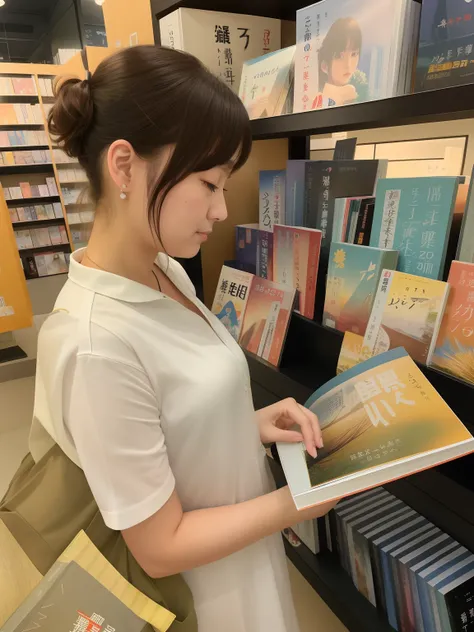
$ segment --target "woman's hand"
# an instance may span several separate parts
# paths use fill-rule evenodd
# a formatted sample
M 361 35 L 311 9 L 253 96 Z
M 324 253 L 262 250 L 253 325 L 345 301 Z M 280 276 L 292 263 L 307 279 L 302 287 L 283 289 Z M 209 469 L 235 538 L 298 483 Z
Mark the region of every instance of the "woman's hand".
M 262 443 L 271 443 L 275 442 L 290 443 L 304 442 L 307 452 L 314 458 L 317 454 L 317 448 L 323 448 L 322 436 L 317 417 L 311 411 L 300 405 L 291 397 L 256 412 Z M 300 432 L 292 429 L 295 425 L 299 426 Z

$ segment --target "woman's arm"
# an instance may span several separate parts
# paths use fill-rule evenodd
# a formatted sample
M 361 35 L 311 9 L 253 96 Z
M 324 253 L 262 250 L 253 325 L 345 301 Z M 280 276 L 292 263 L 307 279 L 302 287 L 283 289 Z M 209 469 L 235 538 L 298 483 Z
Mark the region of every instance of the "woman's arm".
M 297 510 L 288 488 L 285 487 L 266 495 L 234 505 L 192 511 L 184 513 L 176 490 L 165 505 L 154 515 L 140 524 L 122 532 L 127 545 L 140 566 L 152 577 L 162 577 L 175 574 L 219 560 L 248 546 L 263 538 L 299 522 L 321 516 L 328 512 L 336 503 L 328 503 L 302 511 Z

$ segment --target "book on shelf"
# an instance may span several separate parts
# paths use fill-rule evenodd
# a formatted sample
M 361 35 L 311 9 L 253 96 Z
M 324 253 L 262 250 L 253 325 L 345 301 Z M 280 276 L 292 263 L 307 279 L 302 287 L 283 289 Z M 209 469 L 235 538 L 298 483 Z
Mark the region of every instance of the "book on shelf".
M 285 170 L 268 170 L 259 172 L 259 227 L 261 230 L 272 231 L 274 224 L 285 224 Z
M 375 209 L 370 242 L 371 246 L 396 249 L 400 251 L 398 269 L 403 272 L 420 275 L 433 279 L 441 279 L 443 274 L 459 181 L 457 177 L 426 177 L 421 178 L 392 178 L 378 180 Z
M 34 257 L 39 277 L 49 276 L 68 272 L 68 264 L 66 260 L 65 253 L 57 252 L 48 252 L 34 255 Z
M 447 282 L 450 288 L 446 307 L 430 364 L 436 368 L 462 379 L 469 383 L 474 384 L 474 263 L 452 261 Z
M 44 130 L 15 130 L 13 131 L 0 131 L 0 147 L 11 147 L 13 148 L 26 146 L 47 145 L 48 141 Z
M 306 407 L 318 416 L 324 443 L 316 458 L 309 455 L 302 444 L 277 444 L 284 472 L 296 505 L 300 509 L 357 493 L 389 482 L 468 454 L 474 451 L 474 438 L 439 395 L 404 349 L 398 348 L 372 358 L 344 372 L 316 391 L 306 403 Z
M 322 236 L 321 231 L 307 228 L 275 225 L 273 235 L 273 280 L 278 283 L 289 288 L 297 289 L 297 298 L 295 311 L 310 319 L 314 317 L 314 312 L 321 240 Z
M 372 310 L 366 330 L 363 347 L 363 357 L 369 357 L 397 347 L 404 347 L 413 359 L 422 364 L 430 364 L 435 347 L 436 341 L 449 294 L 449 285 L 445 282 L 425 278 L 391 270 L 383 270 Z
M 467 198 L 462 220 L 462 225 L 460 231 L 458 246 L 455 258 L 460 261 L 474 263 L 474 166 L 471 175 Z
M 265 279 L 272 280 L 274 275 L 273 271 L 274 267 L 274 236 L 273 232 L 259 229 L 258 234 L 256 272 L 257 276 Z
M 43 125 L 44 122 L 42 116 L 39 104 L 32 105 L 30 104 L 0 104 L 0 125 L 16 125 L 29 124 Z
M 45 624 L 49 632 L 61 632 L 72 629 L 87 632 L 109 632 L 123 630 L 130 632 L 150 632 L 154 629 L 164 632 L 169 629 L 175 618 L 173 614 L 144 595 L 123 578 L 94 545 L 82 530 L 64 552 L 50 570 L 2 628 L 2 632 L 18 632 L 28 629 L 42 628 Z
M 225 265 L 222 268 L 211 310 L 219 319 L 236 341 L 239 341 L 244 316 L 254 275 L 250 273 L 232 268 Z
M 302 543 L 316 556 L 320 551 L 320 538 L 317 519 L 313 520 L 304 521 L 292 526 L 291 530 L 298 540 Z M 293 546 L 298 546 L 300 542 L 294 542 L 294 540 L 291 536 L 287 538 Z
M 465 84 L 472 83 L 471 65 L 474 58 L 474 11 L 467 0 L 424 0 L 422 6 L 417 63 L 415 77 L 415 91 L 418 92 Z
M 343 340 L 338 358 L 336 370 L 337 375 L 351 368 L 362 361 L 362 351 L 364 336 L 349 331 L 345 331 Z
M 295 91 L 294 112 L 298 112 L 392 97 L 406 93 L 410 89 L 416 37 L 421 7 L 411 0 L 380 0 L 375 4 L 367 0 L 325 0 L 296 11 Z
M 387 250 L 350 244 L 331 242 L 323 317 L 323 325 L 343 332 L 350 331 L 356 334 L 365 335 L 383 269 L 393 270 L 397 267 L 398 250 Z
M 238 94 L 241 81 L 242 69 L 244 62 L 277 50 L 281 49 L 281 21 L 273 18 L 185 8 L 179 8 L 159 20 L 161 45 L 191 53 L 199 59 Z
M 279 365 L 292 311 L 295 303 L 295 290 L 268 280 L 255 277 L 251 286 L 239 341 L 242 347 L 276 366 Z
M 235 229 L 236 233 L 236 257 L 238 261 L 242 263 L 244 269 L 248 272 L 255 274 L 257 270 L 257 252 L 259 232 L 259 224 L 253 224 L 236 225 Z
M 295 45 L 244 62 L 240 84 L 239 95 L 249 114 L 250 119 L 269 117 L 292 113 L 293 109 L 294 89 L 294 69 Z
M 36 85 L 33 77 L 12 77 L 11 80 L 14 95 L 29 95 L 27 96 L 37 95 Z M 8 79 L 7 77 L 3 79 Z

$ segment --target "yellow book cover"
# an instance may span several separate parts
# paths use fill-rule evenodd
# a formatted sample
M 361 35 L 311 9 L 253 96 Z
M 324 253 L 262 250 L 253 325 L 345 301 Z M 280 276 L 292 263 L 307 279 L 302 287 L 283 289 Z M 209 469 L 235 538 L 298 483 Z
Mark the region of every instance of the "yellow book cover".
M 433 387 L 404 349 L 398 348 L 374 357 L 344 372 L 316 391 L 305 405 L 318 416 L 322 431 L 324 446 L 315 458 L 308 455 L 302 444 L 279 444 L 278 449 L 286 477 L 298 508 L 302 508 L 353 494 L 446 462 L 474 451 L 474 438 Z
M 363 336 L 349 331 L 345 331 L 343 340 L 336 370 L 337 375 L 349 369 L 358 364 L 362 360 L 361 356 L 364 337 Z
M 365 334 L 362 355 L 366 358 L 402 346 L 414 360 L 422 364 L 428 364 L 434 351 L 436 340 L 448 297 L 449 285 L 444 282 L 397 271 L 384 270 L 381 276 L 376 296 Z

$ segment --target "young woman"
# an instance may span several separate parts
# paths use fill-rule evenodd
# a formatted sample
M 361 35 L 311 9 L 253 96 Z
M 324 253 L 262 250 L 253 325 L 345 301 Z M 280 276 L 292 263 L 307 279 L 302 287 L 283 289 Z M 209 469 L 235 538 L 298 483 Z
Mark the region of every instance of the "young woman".
M 96 217 L 89 245 L 72 255 L 69 278 L 40 334 L 32 454 L 48 433 L 84 471 L 107 526 L 122 531 L 128 547 L 143 569 L 153 578 L 182 573 L 193 593 L 201 632 L 296 632 L 298 628 L 292 603 L 283 549 L 278 532 L 294 523 L 322 515 L 330 506 L 297 513 L 288 488 L 273 491 L 265 466 L 263 442 L 303 440 L 311 455 L 322 443 L 316 417 L 289 399 L 255 413 L 245 357 L 231 335 L 197 298 L 191 282 L 174 257 L 193 257 L 211 234 L 214 224 L 227 218 L 224 194 L 226 180 L 247 161 L 251 145 L 248 117 L 237 96 L 190 55 L 153 46 L 126 49 L 105 60 L 88 80 L 69 79 L 60 84 L 48 124 L 69 156 L 77 157 L 88 175 L 96 205 Z

